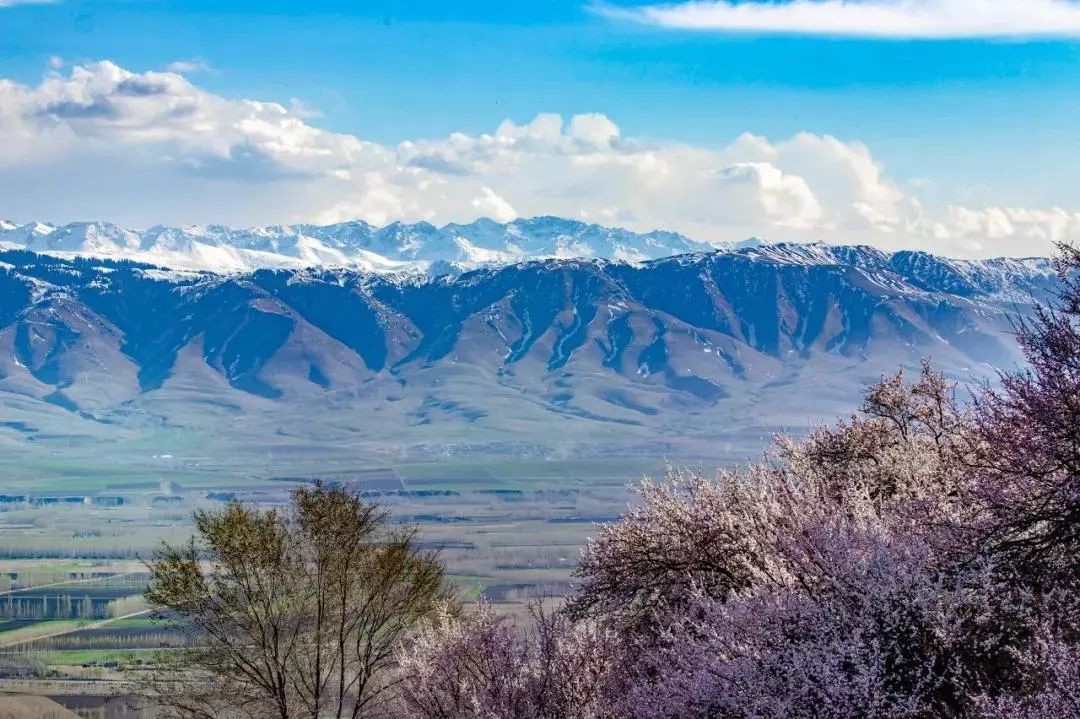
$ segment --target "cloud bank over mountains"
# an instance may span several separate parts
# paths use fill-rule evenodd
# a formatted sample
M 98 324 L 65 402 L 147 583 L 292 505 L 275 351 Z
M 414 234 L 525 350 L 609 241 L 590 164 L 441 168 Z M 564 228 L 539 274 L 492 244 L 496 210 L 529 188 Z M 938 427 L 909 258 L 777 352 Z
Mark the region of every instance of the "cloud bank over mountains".
M 319 127 L 305 105 L 226 98 L 203 89 L 179 72 L 135 72 L 107 61 L 49 70 L 37 86 L 0 79 L 0 216 L 23 221 L 105 219 L 133 226 L 216 222 L 236 225 L 363 220 L 379 226 L 392 221 L 468 222 L 485 215 L 504 223 L 518 217 L 555 215 L 642 231 L 663 228 L 716 244 L 757 235 L 773 241 L 819 241 L 873 244 L 885 249 L 914 248 L 957 257 L 1033 255 L 1050 251 L 1052 241 L 1080 239 L 1080 213 L 1058 208 L 957 207 L 931 209 L 889 177 L 864 144 L 805 132 L 779 142 L 748 133 L 721 147 L 708 147 L 624 136 L 615 122 L 602 114 L 540 115 L 522 125 L 507 119 L 490 133 L 411 140 L 388 146 Z
M 595 11 L 602 15 L 666 28 L 692 30 L 881 38 L 930 39 L 1065 37 L 1080 36 L 1080 5 L 1074 0 L 860 0 L 792 0 L 780 2 L 720 0 L 692 0 L 681 2 L 624 7 L 602 4 L 593 5 Z

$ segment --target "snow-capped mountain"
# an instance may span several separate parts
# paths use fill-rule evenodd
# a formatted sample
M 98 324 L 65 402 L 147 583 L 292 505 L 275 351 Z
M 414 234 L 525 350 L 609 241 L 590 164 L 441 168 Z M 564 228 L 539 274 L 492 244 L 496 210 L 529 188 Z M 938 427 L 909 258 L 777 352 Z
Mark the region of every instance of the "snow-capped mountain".
M 1019 362 L 1011 321 L 1058 286 L 1049 260 L 956 261 L 914 252 L 887 253 L 864 247 L 777 244 L 726 251 L 696 252 L 641 263 L 602 259 L 550 259 L 501 264 L 441 277 L 320 267 L 223 274 L 11 251 L 0 254 L 0 441 L 46 451 L 90 435 L 106 445 L 126 437 L 142 448 L 144 436 L 199 437 L 198 446 L 217 441 L 304 451 L 335 445 L 385 451 L 390 447 L 514 444 L 578 453 L 642 451 L 682 456 L 748 456 L 774 430 L 846 412 L 869 382 L 926 357 L 961 382 Z M 307 238 L 341 255 L 396 249 L 397 257 L 444 257 L 466 233 L 458 229 L 394 226 L 381 230 L 338 226 L 234 232 L 223 228 L 203 228 L 204 248 L 271 255 L 312 251 Z M 486 226 L 491 236 L 473 228 L 471 244 L 521 251 L 551 251 L 554 233 L 540 225 Z M 624 235 L 583 226 L 575 238 L 609 252 L 618 244 L 669 249 L 674 238 Z M 82 225 L 68 232 L 19 230 L 52 247 L 101 242 L 106 230 Z M 185 236 L 161 229 L 139 235 L 140 241 L 186 253 Z M 113 241 L 132 247 L 134 236 L 121 233 Z
M 62 256 L 87 256 L 134 260 L 168 267 L 226 272 L 249 271 L 262 268 L 296 268 L 316 266 L 349 267 L 371 272 L 424 271 L 454 267 L 461 269 L 541 258 L 598 258 L 638 262 L 691 252 L 711 251 L 718 248 L 674 233 L 659 231 L 642 233 L 551 217 L 539 217 L 502 223 L 481 219 L 469 224 L 451 224 L 439 227 L 423 222 L 413 224 L 395 223 L 379 228 L 360 221 L 324 226 L 309 225 L 271 226 L 237 229 L 221 226 L 153 227 L 141 232 L 102 222 L 74 223 L 57 227 L 39 223 L 23 225 L 0 221 L 0 247 L 17 248 Z M 756 245 L 754 240 L 737 246 Z

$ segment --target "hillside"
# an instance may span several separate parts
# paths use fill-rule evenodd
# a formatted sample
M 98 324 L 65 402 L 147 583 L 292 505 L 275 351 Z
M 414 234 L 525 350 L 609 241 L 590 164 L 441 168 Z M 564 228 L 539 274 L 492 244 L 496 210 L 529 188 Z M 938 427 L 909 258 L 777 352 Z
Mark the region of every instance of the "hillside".
M 261 270 L 231 275 L 161 269 L 127 262 L 57 258 L 20 251 L 0 252 L 0 397 L 5 408 L 0 440 L 24 452 L 94 440 L 121 445 L 149 437 L 198 438 L 255 447 L 270 444 L 281 454 L 319 444 L 353 452 L 605 455 L 645 452 L 670 456 L 726 456 L 755 453 L 770 432 L 848 411 L 863 386 L 900 365 L 913 366 L 925 355 L 958 380 L 986 376 L 1017 361 L 1010 318 L 1056 285 L 1048 260 L 954 261 L 911 252 L 889 254 L 863 247 L 772 245 L 630 263 L 594 259 L 532 260 L 430 279 L 411 273 L 369 273 L 348 269 Z

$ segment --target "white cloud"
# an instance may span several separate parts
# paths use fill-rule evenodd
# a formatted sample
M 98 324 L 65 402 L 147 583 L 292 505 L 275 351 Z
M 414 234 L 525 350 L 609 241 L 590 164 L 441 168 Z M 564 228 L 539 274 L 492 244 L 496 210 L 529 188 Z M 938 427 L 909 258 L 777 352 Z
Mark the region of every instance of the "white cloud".
M 806 132 L 779 142 L 748 133 L 719 148 L 625 137 L 612 119 L 596 113 L 568 118 L 544 113 L 523 125 L 506 119 L 491 133 L 411 140 L 391 147 L 318 127 L 305 105 L 226 98 L 203 90 L 176 72 L 132 72 L 107 61 L 48 73 L 35 87 L 0 79 L 0 218 L 65 222 L 80 219 L 106 219 L 134 226 L 217 222 L 242 225 L 305 221 L 332 222 L 361 218 L 378 225 L 393 221 L 467 222 L 484 215 L 497 219 L 552 214 L 644 230 L 671 229 L 705 241 L 740 240 L 752 235 L 778 240 L 873 244 L 888 249 L 915 248 L 959 256 L 1018 255 L 1047 252 L 1053 240 L 1080 239 L 1080 214 L 1057 208 L 949 207 L 931 210 L 891 178 L 865 145 Z
M 780 2 L 759 0 L 690 0 L 682 2 L 623 7 L 601 3 L 593 6 L 598 13 L 612 18 L 625 19 L 666 28 L 713 31 L 891 38 L 951 39 L 990 37 L 1055 37 L 1080 36 L 1080 4 L 1073 0 L 785 0 Z
M 474 198 L 471 205 L 484 215 L 500 222 L 508 222 L 518 218 L 517 212 L 507 201 L 488 187 L 481 187 L 482 196 Z
M 300 113 L 279 104 L 245 100 L 233 101 L 200 90 L 179 74 L 167 72 L 133 73 L 109 62 L 73 67 L 69 76 L 50 73 L 34 88 L 0 80 L 0 129 L 6 138 L 17 138 L 20 144 L 4 143 L 0 148 L 0 165 L 67 154 L 114 150 L 120 147 L 150 151 L 157 161 L 209 174 L 227 173 L 238 178 L 260 181 L 269 174 L 320 175 L 339 167 L 351 167 L 366 153 L 384 153 L 385 149 L 349 135 L 329 133 L 306 124 Z
M 169 63 L 165 68 L 167 72 L 181 74 L 190 74 L 198 72 L 208 71 L 212 68 L 206 61 L 198 58 L 179 60 Z
M 715 173 L 717 185 L 725 195 L 736 201 L 729 201 L 728 219 L 738 218 L 743 223 L 752 223 L 762 218 L 780 227 L 803 229 L 813 229 L 822 218 L 822 209 L 816 196 L 802 177 L 787 174 L 772 164 L 757 162 L 740 162 L 719 168 Z
M 0 0 L 0 9 L 13 7 L 20 5 L 37 5 L 54 4 L 59 0 Z
M 607 147 L 619 137 L 620 132 L 617 125 L 604 115 L 595 113 L 577 115 L 573 117 L 570 124 L 569 133 L 572 138 L 597 148 Z

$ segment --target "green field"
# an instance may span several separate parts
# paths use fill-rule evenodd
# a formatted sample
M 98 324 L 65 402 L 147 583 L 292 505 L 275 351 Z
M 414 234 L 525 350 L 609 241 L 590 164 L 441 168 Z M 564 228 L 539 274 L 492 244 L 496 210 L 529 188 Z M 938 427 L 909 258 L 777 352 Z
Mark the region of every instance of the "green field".
M 117 667 L 132 662 L 150 662 L 157 651 L 183 646 L 189 639 L 145 615 L 116 619 L 141 608 L 139 596 L 145 582 L 145 561 L 163 542 L 180 543 L 190 537 L 193 510 L 225 506 L 215 496 L 232 496 L 255 505 L 276 506 L 286 502 L 292 488 L 311 477 L 350 482 L 354 476 L 397 476 L 396 490 L 372 494 L 372 499 L 387 507 L 396 521 L 418 525 L 425 545 L 438 549 L 462 601 L 472 602 L 483 596 L 516 615 L 532 597 L 560 597 L 571 589 L 571 575 L 586 537 L 595 534 L 598 523 L 615 518 L 629 499 L 628 486 L 646 476 L 663 473 L 665 462 L 658 460 L 581 459 L 485 459 L 439 462 L 351 462 L 335 457 L 294 457 L 262 466 L 250 456 L 203 463 L 189 457 L 174 458 L 165 464 L 149 460 L 157 448 L 146 445 L 138 459 L 117 470 L 118 461 L 90 457 L 79 463 L 40 458 L 21 464 L 9 458 L 0 460 L 0 471 L 13 478 L 3 491 L 37 496 L 76 497 L 78 501 L 36 507 L 28 502 L 0 505 L 0 614 L 5 607 L 18 618 L 0 618 L 0 665 L 19 681 L 51 686 L 57 682 L 115 681 Z M 94 506 L 93 496 L 123 496 L 121 506 Z M 57 612 L 93 611 L 94 617 L 52 616 Z
M 155 656 L 162 651 L 170 651 L 167 649 L 125 649 L 115 650 L 98 649 L 76 650 L 44 650 L 38 653 L 37 657 L 48 667 L 69 667 L 87 665 L 97 665 L 114 664 L 123 665 L 137 661 L 146 662 L 152 662 Z
M 0 631 L 0 649 L 29 644 L 35 640 L 61 632 L 79 629 L 88 626 L 93 620 L 81 620 L 67 619 L 65 620 L 48 620 L 37 622 L 31 625 L 5 631 Z

